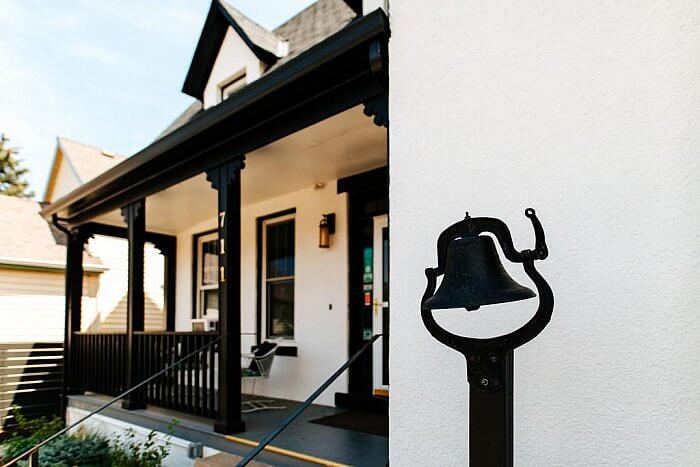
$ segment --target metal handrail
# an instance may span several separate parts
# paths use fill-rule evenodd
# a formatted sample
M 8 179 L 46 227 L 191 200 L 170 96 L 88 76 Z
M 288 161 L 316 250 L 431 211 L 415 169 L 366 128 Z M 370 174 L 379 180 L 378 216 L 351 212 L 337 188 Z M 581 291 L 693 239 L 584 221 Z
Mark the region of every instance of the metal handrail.
M 18 462 L 27 458 L 30 458 L 30 466 L 37 461 L 37 456 L 39 449 L 56 439 L 94 415 L 102 411 L 123 398 L 132 392 L 142 387 L 171 369 L 177 366 L 221 340 L 221 339 L 226 336 L 222 335 L 192 352 L 179 360 L 166 367 L 112 399 L 71 425 L 66 427 L 28 450 L 21 454 L 2 466 L 7 467 L 14 465 Z
M 368 341 L 322 384 L 300 405 L 286 418 L 282 422 L 278 427 L 268 433 L 263 440 L 259 442 L 257 446 L 247 453 L 245 457 L 235 466 L 237 467 L 243 467 L 253 460 L 258 454 L 264 450 L 266 446 L 294 421 L 303 411 L 307 409 L 316 398 L 322 393 L 363 353 L 383 334 L 376 334 Z

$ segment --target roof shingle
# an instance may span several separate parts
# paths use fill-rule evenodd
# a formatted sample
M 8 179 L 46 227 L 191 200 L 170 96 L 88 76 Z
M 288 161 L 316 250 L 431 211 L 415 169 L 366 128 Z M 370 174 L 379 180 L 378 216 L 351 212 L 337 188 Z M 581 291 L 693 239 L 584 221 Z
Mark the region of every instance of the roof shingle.
M 115 154 L 100 148 L 82 143 L 63 137 L 58 137 L 58 146 L 63 155 L 69 162 L 75 171 L 81 184 L 85 183 L 101 174 L 125 159 L 125 156 Z

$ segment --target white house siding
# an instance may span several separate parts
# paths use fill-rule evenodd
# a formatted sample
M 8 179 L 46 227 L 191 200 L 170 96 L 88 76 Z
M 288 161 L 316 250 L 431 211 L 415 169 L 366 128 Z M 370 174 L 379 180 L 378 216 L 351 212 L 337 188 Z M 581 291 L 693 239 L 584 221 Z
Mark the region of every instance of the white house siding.
M 700 327 L 699 261 L 700 201 L 700 4 L 694 1 L 656 2 L 481 2 L 454 0 L 439 3 L 406 0 L 391 3 L 390 189 L 392 233 L 391 266 L 392 289 L 390 445 L 392 465 L 464 465 L 467 454 L 467 396 L 464 358 L 433 340 L 419 318 L 419 304 L 425 285 L 424 268 L 436 265 L 435 243 L 439 232 L 465 214 L 501 217 L 510 225 L 518 249 L 533 247 L 533 231 L 522 211 L 527 207 L 536 207 L 548 237 L 550 257 L 537 265 L 553 287 L 557 304 L 551 325 L 535 340 L 515 352 L 515 465 L 633 465 L 638 466 L 697 465 L 700 458 L 700 355 L 697 338 Z M 534 300 L 498 308 L 488 307 L 473 313 L 445 312 L 440 322 L 454 331 L 485 336 L 521 325 L 535 310 Z M 530 284 L 516 266 L 509 268 L 520 282 Z
M 296 207 L 295 284 L 295 343 L 298 349 L 298 357 L 276 357 L 270 381 L 258 381 L 254 389 L 257 394 L 303 400 L 348 358 L 348 306 L 347 199 L 345 194 L 337 194 L 336 181 L 329 181 L 324 189 L 315 190 L 311 187 L 260 203 L 244 207 L 242 211 L 242 333 L 255 333 L 256 287 L 256 218 Z M 216 228 L 216 218 L 194 227 L 178 235 L 177 268 L 177 330 L 189 330 L 192 311 L 192 235 Z M 323 213 L 336 212 L 337 224 L 330 249 L 318 248 L 318 226 Z M 319 403 L 333 405 L 334 392 L 347 390 L 347 374 L 343 374 L 319 399 Z M 244 336 L 245 351 L 254 341 L 254 336 Z M 253 390 L 249 382 L 244 391 Z
M 203 100 L 204 108 L 208 108 L 217 104 L 220 102 L 220 84 L 239 72 L 245 70 L 247 84 L 253 81 L 261 76 L 263 69 L 263 65 L 260 61 L 235 31 L 229 26 L 213 67 L 203 94 Z
M 61 342 L 64 337 L 64 299 L 65 283 L 63 270 L 52 271 L 7 269 L 0 267 L 0 342 Z M 82 307 L 88 313 L 94 313 L 96 306 L 97 277 L 93 274 L 87 274 L 84 282 Z
M 126 332 L 126 315 L 128 280 L 128 242 L 124 239 L 101 236 L 96 236 L 89 241 L 88 248 L 92 255 L 98 257 L 108 269 L 100 277 L 99 288 L 97 294 L 97 313 L 90 314 L 84 311 L 81 325 L 83 331 L 98 332 Z M 145 269 L 144 278 L 145 300 L 145 330 L 150 331 L 165 330 L 164 300 L 163 289 L 164 267 L 163 256 L 152 245 L 147 244 L 145 250 Z

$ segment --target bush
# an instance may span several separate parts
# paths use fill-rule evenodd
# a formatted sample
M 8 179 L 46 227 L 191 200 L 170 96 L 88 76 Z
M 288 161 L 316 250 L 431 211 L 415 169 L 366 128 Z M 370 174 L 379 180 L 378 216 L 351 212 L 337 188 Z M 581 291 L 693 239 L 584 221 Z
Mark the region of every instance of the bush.
M 124 434 L 119 435 L 112 443 L 110 447 L 110 465 L 116 467 L 157 467 L 161 465 L 164 458 L 169 454 L 171 442 L 169 434 L 166 438 L 165 443 L 159 443 L 157 437 L 157 432 L 151 431 L 147 436 L 146 442 L 139 442 L 136 438 L 136 432 L 132 429 L 127 429 Z M 172 432 L 172 425 L 170 429 Z
M 18 428 L 2 445 L 3 456 L 6 460 L 10 460 L 21 454 L 42 441 L 61 430 L 64 426 L 62 419 L 58 417 L 42 417 L 30 420 L 25 417 L 20 413 L 18 408 L 14 407 L 11 412 L 18 424 Z
M 39 464 L 55 467 L 63 467 L 82 466 L 99 467 L 108 465 L 110 451 L 109 442 L 104 438 L 100 436 L 92 434 L 80 434 L 76 435 L 61 436 L 40 450 L 39 455 Z
M 112 466 L 117 467 L 160 467 L 164 459 L 169 454 L 171 442 L 170 437 L 176 422 L 172 422 L 164 442 L 159 442 L 157 431 L 150 431 L 145 441 L 139 441 L 134 430 L 130 429 L 119 435 L 110 443 L 105 437 L 80 431 L 75 434 L 61 436 L 39 450 L 39 462 L 41 466 L 62 467 L 71 467 L 75 466 L 92 467 Z M 29 420 L 13 409 L 13 413 L 19 425 L 18 429 L 1 447 L 1 458 L 5 461 L 11 460 L 61 430 L 64 426 L 62 419 L 55 417 L 50 418 L 44 417 Z M 26 461 L 19 464 L 26 465 Z

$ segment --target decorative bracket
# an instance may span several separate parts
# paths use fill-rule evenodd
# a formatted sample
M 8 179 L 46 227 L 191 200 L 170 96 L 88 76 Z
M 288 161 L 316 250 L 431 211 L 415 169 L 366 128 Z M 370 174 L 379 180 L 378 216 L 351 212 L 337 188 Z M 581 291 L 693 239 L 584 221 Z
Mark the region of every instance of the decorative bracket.
M 141 199 L 122 207 L 120 210 L 123 220 L 128 225 L 136 218 L 142 215 L 144 210 L 145 204 L 145 199 Z
M 237 158 L 229 161 L 219 166 L 212 168 L 206 170 L 206 178 L 210 183 L 213 189 L 219 190 L 228 183 L 232 182 L 237 177 L 239 173 L 245 166 L 245 155 L 242 155 Z
M 377 39 L 369 44 L 369 59 L 370 69 L 374 77 L 378 80 L 385 91 L 379 95 L 369 99 L 363 103 L 364 107 L 364 114 L 373 118 L 374 125 L 388 127 L 389 122 L 388 109 L 388 88 L 389 88 L 387 55 L 385 52 L 386 45 Z

